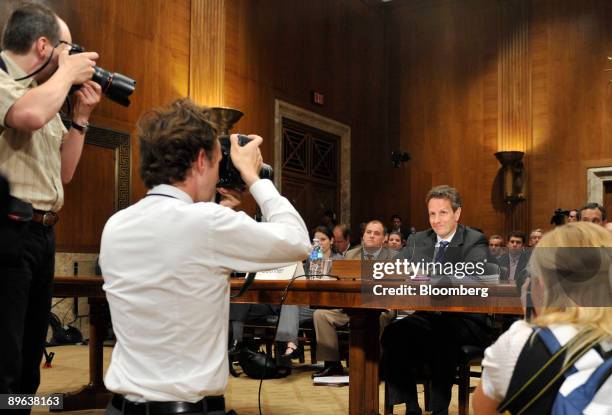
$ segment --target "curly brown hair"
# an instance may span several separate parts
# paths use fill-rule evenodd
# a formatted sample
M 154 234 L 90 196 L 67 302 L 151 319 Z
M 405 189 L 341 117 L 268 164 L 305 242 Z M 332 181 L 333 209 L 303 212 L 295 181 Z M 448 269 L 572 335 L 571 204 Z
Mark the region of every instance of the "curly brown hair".
M 218 144 L 216 127 L 209 119 L 209 109 L 197 105 L 187 98 L 182 98 L 171 103 L 168 107 L 155 109 L 142 116 L 138 122 L 137 131 L 140 147 L 140 176 L 148 189 L 160 184 L 172 184 L 184 181 L 199 153 L 203 149 L 208 159 L 212 159 L 212 151 Z

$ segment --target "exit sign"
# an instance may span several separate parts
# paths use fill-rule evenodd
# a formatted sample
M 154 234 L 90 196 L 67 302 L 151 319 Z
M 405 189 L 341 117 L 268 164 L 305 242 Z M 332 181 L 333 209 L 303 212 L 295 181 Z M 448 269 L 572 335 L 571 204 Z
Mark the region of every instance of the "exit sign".
M 323 94 L 319 92 L 315 91 L 312 91 L 311 93 L 311 97 L 312 103 L 316 105 L 323 106 L 324 104 L 325 98 Z

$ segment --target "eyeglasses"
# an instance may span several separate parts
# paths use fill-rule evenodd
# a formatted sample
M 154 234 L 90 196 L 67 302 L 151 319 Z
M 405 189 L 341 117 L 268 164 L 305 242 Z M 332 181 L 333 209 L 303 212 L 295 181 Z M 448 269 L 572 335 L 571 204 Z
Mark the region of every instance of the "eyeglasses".
M 56 48 L 62 44 L 64 44 L 68 45 L 72 47 L 74 45 L 71 43 L 63 40 L 59 40 L 55 46 L 53 47 Z

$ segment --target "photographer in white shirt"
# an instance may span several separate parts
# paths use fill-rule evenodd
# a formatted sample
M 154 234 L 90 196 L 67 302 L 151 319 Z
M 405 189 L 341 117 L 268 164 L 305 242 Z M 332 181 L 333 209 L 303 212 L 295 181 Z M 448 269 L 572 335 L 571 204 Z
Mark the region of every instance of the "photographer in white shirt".
M 212 203 L 219 177 L 220 147 L 215 126 L 210 123 L 208 109 L 197 106 L 188 99 L 180 99 L 166 108 L 152 111 L 139 121 L 138 130 L 141 158 L 140 174 L 149 191 L 147 196 L 132 206 L 117 213 L 107 222 L 102 236 L 100 262 L 105 281 L 104 285 L 117 341 L 105 380 L 106 387 L 116 394 L 107 408 L 108 415 L 145 404 L 157 413 L 187 408 L 189 413 L 224 414 L 222 395 L 227 385 L 228 371 L 227 351 L 229 300 L 229 276 L 232 271 L 256 271 L 274 268 L 303 260 L 311 250 L 307 229 L 298 212 L 278 192 L 270 181 L 258 178 L 263 160 L 260 151 L 261 137 L 251 135 L 252 141 L 240 148 L 236 135 L 231 135 L 231 159 L 261 209 L 266 222 L 258 223 L 245 214 L 231 209 L 240 201 L 236 192 L 219 189 L 224 198 L 220 204 Z

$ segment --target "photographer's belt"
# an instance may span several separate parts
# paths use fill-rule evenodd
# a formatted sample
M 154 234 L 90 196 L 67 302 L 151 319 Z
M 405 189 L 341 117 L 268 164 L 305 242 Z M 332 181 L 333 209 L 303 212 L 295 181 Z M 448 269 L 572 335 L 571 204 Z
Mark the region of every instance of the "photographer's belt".
M 59 220 L 59 216 L 55 212 L 47 211 L 48 212 L 37 210 L 33 210 L 32 218 L 31 220 L 38 223 L 42 224 L 43 226 L 50 227 L 54 226 Z
M 29 222 L 31 221 L 39 223 L 47 227 L 52 227 L 58 222 L 59 217 L 55 212 L 49 211 L 44 211 L 33 209 L 31 204 L 10 195 L 9 200 L 9 211 L 8 215 L 9 219 L 19 222 Z
M 223 395 L 219 396 L 206 397 L 196 403 L 172 401 L 168 402 L 156 402 L 152 401 L 146 402 L 133 402 L 126 399 L 121 395 L 115 393 L 110 403 L 115 409 L 126 415 L 167 415 L 189 413 L 212 414 L 218 414 L 225 413 L 225 404 Z

